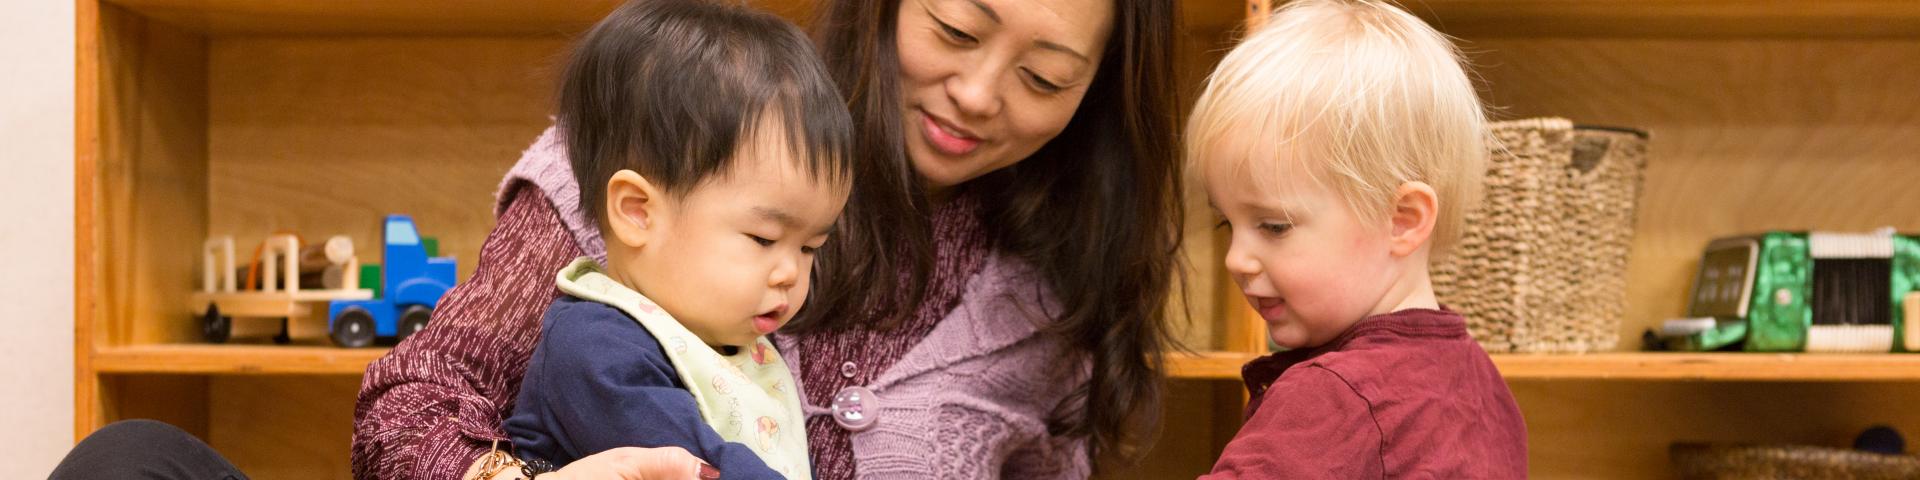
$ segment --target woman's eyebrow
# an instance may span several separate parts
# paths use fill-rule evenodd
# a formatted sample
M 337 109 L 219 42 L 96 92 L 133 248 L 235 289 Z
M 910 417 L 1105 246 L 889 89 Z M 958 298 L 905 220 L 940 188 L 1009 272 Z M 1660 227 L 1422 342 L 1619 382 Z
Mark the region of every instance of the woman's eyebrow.
M 1003 20 L 993 8 L 980 0 L 969 0 L 967 1 L 980 10 L 991 20 L 997 24 L 1002 24 Z
M 1074 57 L 1086 63 L 1091 63 L 1091 59 L 1085 55 L 1071 48 L 1061 44 L 1045 40 L 1036 40 L 1035 45 L 1040 48 L 1064 53 Z

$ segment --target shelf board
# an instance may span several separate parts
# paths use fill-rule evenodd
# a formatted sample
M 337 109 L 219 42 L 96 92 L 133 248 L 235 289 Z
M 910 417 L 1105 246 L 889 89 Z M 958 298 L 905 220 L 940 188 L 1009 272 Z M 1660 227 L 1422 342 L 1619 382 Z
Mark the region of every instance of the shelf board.
M 291 34 L 416 35 L 571 35 L 587 28 L 626 0 L 407 0 L 403 1 L 329 0 L 105 0 L 137 13 L 193 31 L 221 35 Z M 1243 0 L 1208 0 L 1181 2 L 1182 18 L 1190 29 L 1219 33 L 1238 26 L 1243 18 Z M 819 0 L 747 0 L 750 5 L 799 23 L 811 19 Z
M 1920 381 L 1920 355 L 1892 354 L 1656 353 L 1623 352 L 1586 354 L 1496 354 L 1490 356 L 1508 380 L 1841 381 Z M 370 362 L 388 353 L 386 348 L 349 349 L 324 346 L 176 345 L 108 347 L 95 352 L 92 362 L 101 373 L 219 374 L 328 374 L 359 375 Z M 1260 354 L 1210 351 L 1175 355 L 1168 359 L 1168 374 L 1175 379 L 1239 380 L 1241 366 Z
M 312 374 L 329 375 L 360 375 L 371 362 L 385 355 L 390 348 L 367 348 L 351 349 L 328 346 L 276 345 L 209 345 L 172 344 L 107 347 L 96 350 L 91 359 L 94 370 L 106 374 L 196 374 L 263 375 Z
M 1588 354 L 1495 354 L 1490 356 L 1507 380 L 1633 380 L 1668 381 L 1920 381 L 1920 354 L 1821 354 L 1612 352 Z M 1168 375 L 1181 379 L 1238 380 L 1241 365 L 1260 356 L 1252 353 L 1224 352 L 1201 352 L 1194 354 L 1176 354 L 1168 359 Z
M 1168 356 L 1166 360 L 1167 376 L 1177 379 L 1202 379 L 1239 380 L 1241 376 L 1241 366 L 1261 355 L 1247 353 L 1215 351 L 1192 352 L 1194 353 L 1177 352 Z
M 1906 354 L 1800 354 L 1778 353 L 1657 353 L 1621 352 L 1611 353 L 1547 355 L 1541 354 L 1512 354 L 1492 355 L 1496 364 L 1507 378 L 1531 380 L 1646 380 L 1761 381 L 1920 381 L 1920 355 Z
M 1833 0 L 1819 1 L 1727 0 L 1407 0 L 1408 9 L 1453 35 L 1472 37 L 1784 37 L 1812 38 L 1829 37 L 1908 37 L 1920 32 L 1920 3 L 1907 0 Z
M 571 35 L 579 32 L 622 4 L 625 0 L 402 0 L 105 0 L 148 17 L 196 31 L 217 34 L 377 34 L 432 35 Z M 750 0 L 749 4 L 791 19 L 801 18 L 811 11 L 812 0 Z

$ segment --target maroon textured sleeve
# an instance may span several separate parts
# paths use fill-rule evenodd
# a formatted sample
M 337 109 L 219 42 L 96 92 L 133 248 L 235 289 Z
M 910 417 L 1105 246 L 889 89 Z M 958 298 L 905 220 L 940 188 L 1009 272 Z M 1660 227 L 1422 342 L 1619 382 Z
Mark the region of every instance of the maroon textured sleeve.
M 1385 461 L 1382 455 L 1385 435 L 1374 417 L 1371 405 L 1339 375 L 1318 366 L 1300 366 L 1284 375 L 1262 394 L 1262 401 L 1223 450 L 1211 473 L 1201 476 L 1200 480 L 1303 479 L 1385 479 Z
M 450 291 L 433 314 L 430 325 L 367 367 L 355 409 L 352 461 L 355 478 L 458 479 L 496 438 L 505 443 L 501 423 L 512 407 L 533 348 L 538 339 L 540 318 L 557 295 L 555 272 L 583 253 L 553 206 L 536 187 L 525 185 L 512 190 L 510 203 L 483 244 L 473 276 Z

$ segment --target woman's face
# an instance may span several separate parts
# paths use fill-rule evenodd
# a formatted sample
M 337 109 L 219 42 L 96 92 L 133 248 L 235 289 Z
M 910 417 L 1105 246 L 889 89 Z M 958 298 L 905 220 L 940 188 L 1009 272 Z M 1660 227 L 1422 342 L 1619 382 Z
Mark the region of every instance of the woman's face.
M 1095 75 L 1112 28 L 1114 12 L 1112 0 L 902 0 L 898 14 L 897 36 L 906 150 L 917 172 L 936 193 L 1027 158 L 1062 131 L 1077 109 Z

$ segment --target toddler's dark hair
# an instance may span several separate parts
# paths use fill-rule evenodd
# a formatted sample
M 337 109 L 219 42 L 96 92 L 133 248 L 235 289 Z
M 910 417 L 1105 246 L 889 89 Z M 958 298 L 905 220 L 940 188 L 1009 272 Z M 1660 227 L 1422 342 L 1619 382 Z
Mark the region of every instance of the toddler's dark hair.
M 558 101 L 558 122 L 581 193 L 582 206 L 598 225 L 605 226 L 605 181 L 621 169 L 632 169 L 671 195 L 682 195 L 711 176 L 727 172 L 738 149 L 767 115 L 778 115 L 790 150 L 801 157 L 803 170 L 818 179 L 839 182 L 851 178 L 851 122 L 843 101 L 807 37 L 792 24 L 769 14 L 707 0 L 635 0 L 624 4 L 592 28 L 578 43 L 562 77 Z

